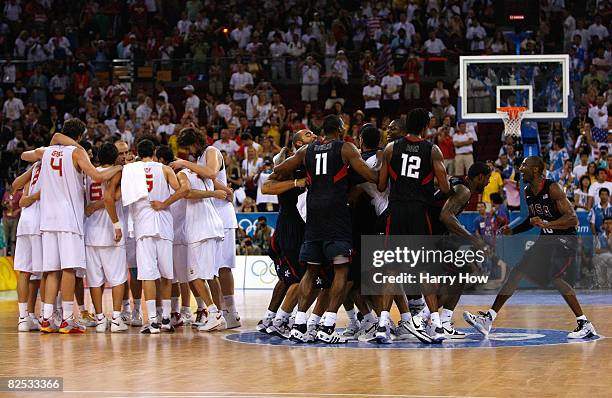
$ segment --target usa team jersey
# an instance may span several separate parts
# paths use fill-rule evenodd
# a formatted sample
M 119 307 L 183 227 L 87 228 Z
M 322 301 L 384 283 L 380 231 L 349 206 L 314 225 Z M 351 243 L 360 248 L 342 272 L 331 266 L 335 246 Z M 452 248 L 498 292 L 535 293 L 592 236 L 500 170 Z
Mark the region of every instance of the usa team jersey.
M 389 202 L 412 202 L 416 201 L 430 204 L 434 194 L 434 177 L 431 154 L 432 148 L 432 144 L 428 141 L 416 138 L 409 137 L 405 137 L 394 141 L 393 151 L 388 170 L 390 178 L 390 183 Z
M 85 219 L 84 225 L 85 229 L 85 244 L 88 246 L 99 246 L 104 247 L 125 245 L 125 237 L 127 230 L 122 230 L 123 234 L 122 238 L 119 242 L 115 242 L 114 237 L 114 226 L 106 210 L 103 208 L 98 210 Z M 104 200 L 104 195 L 106 191 L 107 183 L 97 183 L 92 181 L 91 177 L 86 177 L 86 199 L 87 205 L 100 200 Z M 124 226 L 123 209 L 120 200 L 115 203 L 115 208 L 120 223 Z M 97 171 L 103 171 L 107 168 L 97 167 Z
M 348 172 L 348 165 L 343 162 L 341 152 L 344 141 L 336 139 L 327 141 L 319 140 L 308 145 L 306 152 L 305 163 L 309 188 L 307 192 L 307 218 L 305 230 L 305 241 L 338 240 L 352 242 L 351 218 L 348 203 L 348 192 L 349 184 L 347 176 Z
M 173 222 L 172 215 L 169 209 L 157 211 L 151 207 L 150 201 L 165 201 L 171 194 L 170 188 L 164 176 L 162 164 L 155 162 L 143 162 L 148 192 L 148 197 L 131 204 L 131 212 L 134 225 L 134 231 L 135 239 L 140 239 L 144 237 L 156 237 L 168 240 L 173 240 Z
M 447 228 L 440 220 L 441 211 L 449 196 L 438 189 L 435 193 L 433 202 L 430 208 L 430 213 L 432 225 L 432 235 L 440 235 L 448 232 Z M 452 191 L 456 186 L 463 185 L 469 189 L 469 187 L 464 177 L 451 177 L 449 180 L 449 185 Z M 455 216 L 461 213 L 469 203 L 469 200 L 468 200 Z
M 80 235 L 84 234 L 83 220 L 84 216 L 84 201 L 85 197 L 83 175 L 74 164 L 72 156 L 77 147 L 56 145 L 45 148 L 41 164 L 40 179 L 39 183 L 41 192 L 40 207 L 41 216 L 40 221 L 40 231 L 45 232 L 70 232 Z
M 529 184 L 525 189 L 525 195 L 529 210 L 529 217 L 539 217 L 543 220 L 548 221 L 555 221 L 561 218 L 562 214 L 557 208 L 555 202 L 550 197 L 550 186 L 555 182 L 550 179 L 545 179 L 539 193 L 533 193 Z M 571 227 L 563 230 L 542 228 L 541 231 L 541 235 L 576 235 L 576 227 Z
M 213 198 L 212 200 L 224 225 L 224 228 L 229 229 L 234 229 L 238 227 L 236 215 L 234 207 L 232 203 L 226 200 Z M 215 152 L 215 155 L 221 159 L 221 167 L 217 175 L 218 180 L 225 185 L 227 185 L 227 180 L 226 165 L 225 165 L 220 152 L 216 147 L 208 146 L 200 158 L 197 161 L 198 164 L 206 166 L 206 156 L 209 151 Z
M 224 236 L 224 228 L 223 223 L 213 203 L 214 198 L 205 198 L 196 200 L 186 199 L 185 232 L 186 240 L 188 244 L 198 242 L 209 239 L 222 239 Z M 197 174 L 187 169 L 184 169 L 179 172 L 184 173 L 187 177 L 191 186 L 191 189 L 203 191 L 211 191 L 215 189 L 210 179 L 202 180 Z
M 16 236 L 29 235 L 40 235 L 40 199 L 29 206 L 22 209 L 18 224 Z M 32 169 L 32 175 L 30 180 L 29 195 L 33 195 L 40 191 L 40 182 L 41 163 L 40 161 L 33 164 Z

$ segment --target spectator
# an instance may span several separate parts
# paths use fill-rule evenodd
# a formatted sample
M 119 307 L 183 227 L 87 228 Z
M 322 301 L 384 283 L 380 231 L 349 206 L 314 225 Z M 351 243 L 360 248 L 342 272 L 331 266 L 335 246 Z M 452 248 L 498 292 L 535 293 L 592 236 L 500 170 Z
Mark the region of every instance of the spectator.
M 588 164 L 590 153 L 591 152 L 581 151 L 579 156 L 580 162 L 580 163 L 573 168 L 573 174 L 578 178 L 580 178 L 588 172 Z
M 553 142 L 553 147 L 549 154 L 549 162 L 550 166 L 549 168 L 550 172 L 560 170 L 564 166 L 565 161 L 569 159 L 568 153 L 562 138 L 560 137 L 556 137 Z
M 185 112 L 189 112 L 197 118 L 199 114 L 200 100 L 198 96 L 194 94 L 194 88 L 192 85 L 188 85 L 183 88 L 184 92 L 185 90 L 186 99 L 184 103 Z
M 308 56 L 305 63 L 301 65 L 302 80 L 301 96 L 302 102 L 314 102 L 318 101 L 318 93 L 320 78 L 321 65 L 315 62 L 314 56 Z
M 471 135 L 466 132 L 466 122 L 460 122 L 456 131 L 452 138 L 455 148 L 455 176 L 462 176 L 467 175 L 468 170 L 474 162 L 473 155 L 473 147 L 472 145 L 475 141 Z
M 381 87 L 383 91 L 383 105 L 382 107 L 384 114 L 393 119 L 397 116 L 399 108 L 400 93 L 402 86 L 402 80 L 400 76 L 395 73 L 395 69 L 393 65 L 389 66 L 388 74 L 384 76 L 381 82 Z
M 578 188 L 574 192 L 574 207 L 577 212 L 586 212 L 590 211 L 593 202 L 592 197 L 590 193 L 591 180 L 588 175 L 583 175 L 579 180 L 579 184 Z
M 612 206 L 610 206 L 609 201 L 610 193 L 607 188 L 601 188 L 599 191 L 599 195 L 600 203 L 593 206 L 589 213 L 588 219 L 591 227 L 591 231 L 594 236 L 596 236 L 603 231 L 603 220 L 608 217 L 612 217 Z
M 373 74 L 368 77 L 368 85 L 365 86 L 362 91 L 364 102 L 364 106 L 365 116 L 368 121 L 372 117 L 378 118 L 380 111 L 380 100 L 382 91 L 380 86 L 376 85 L 376 78 Z
M 49 81 L 47 77 L 42 72 L 42 68 L 39 66 L 37 66 L 28 81 L 28 85 L 31 91 L 30 99 L 34 105 L 36 105 L 40 110 L 45 111 L 48 109 L 47 102 L 48 89 Z
M 424 43 L 424 47 L 425 53 L 428 57 L 432 58 L 436 58 L 441 57 L 446 48 L 444 44 L 440 39 L 436 37 L 436 30 L 429 30 L 429 39 Z M 437 76 L 442 75 L 444 67 L 444 62 L 436 60 L 426 60 L 425 70 L 427 74 Z
M 436 80 L 436 86 L 432 90 L 429 96 L 429 98 L 432 104 L 432 112 L 439 120 L 443 119 L 443 112 L 442 108 L 441 103 L 442 98 L 449 98 L 449 91 L 444 88 L 444 84 L 443 80 Z
M 454 175 L 455 149 L 453 139 L 450 133 L 451 126 L 446 125 L 442 125 L 438 130 L 436 138 L 436 143 L 440 149 L 443 155 L 443 161 L 448 175 Z
M 277 195 L 262 194 L 262 188 L 272 173 L 273 169 L 273 164 L 269 157 L 263 163 L 261 171 L 255 177 L 257 185 L 256 204 L 259 211 L 264 212 L 278 211 L 278 200 Z
M 282 41 L 282 36 L 279 32 L 274 35 L 274 40 L 269 48 L 272 59 L 271 63 L 272 75 L 272 80 L 275 81 L 281 80 L 285 80 L 286 76 L 285 63 L 285 56 L 288 52 L 288 47 L 286 43 Z
M 220 135 L 220 139 L 214 142 L 213 146 L 222 151 L 226 152 L 229 156 L 233 157 L 238 151 L 240 147 L 234 140 L 230 139 L 230 131 L 227 129 L 222 129 Z
M 596 105 L 592 106 L 589 111 L 588 115 L 593 121 L 595 127 L 602 129 L 608 128 L 608 108 L 605 103 L 605 99 L 603 95 L 597 95 L 597 101 Z
M 476 18 L 473 18 L 469 23 L 466 33 L 466 39 L 469 40 L 470 51 L 475 52 L 481 52 L 485 50 L 485 45 L 486 31 Z
M 253 236 L 253 243 L 260 248 L 262 254 L 267 254 L 269 251 L 270 244 L 272 233 L 272 229 L 267 225 L 267 221 L 266 217 L 262 216 L 258 217 L 256 229 Z
M 238 71 L 232 74 L 229 84 L 230 90 L 234 91 L 233 92 L 233 102 L 245 109 L 247 101 L 249 95 L 246 89 L 247 85 L 253 85 L 253 78 L 250 73 L 245 71 L 245 65 L 239 62 L 238 67 Z
M 254 213 L 258 212 L 254 199 L 248 196 L 244 198 L 244 200 L 241 207 L 240 212 L 249 213 Z
M 420 64 L 416 57 L 415 53 L 411 53 L 408 58 L 408 59 L 404 65 L 405 73 L 404 98 L 407 100 L 416 99 L 416 100 L 420 99 Z
M 22 195 L 22 191 L 12 192 L 11 183 L 7 179 L 4 194 L 2 198 L 2 202 L 3 212 L 2 221 L 4 229 L 4 237 L 7 249 L 7 255 L 14 256 L 15 250 L 16 237 L 17 227 L 21 210 L 19 203 Z
M 456 117 L 456 112 L 455 108 L 450 102 L 448 97 L 442 97 L 441 99 L 442 117 L 443 120 L 446 117 L 450 117 L 452 121 L 454 121 Z
M 589 189 L 589 194 L 591 197 L 591 202 L 589 208 L 593 207 L 600 204 L 600 198 L 599 191 L 603 188 L 607 188 L 608 192 L 612 192 L 612 183 L 607 181 L 607 170 L 602 168 L 598 168 L 595 175 L 596 177 L 596 181 L 592 183 Z
M 596 276 L 596 287 L 606 289 L 612 287 L 611 285 L 612 275 L 609 274 L 612 269 L 612 217 L 608 217 L 604 218 L 602 231 L 596 233 L 596 236 L 594 248 L 595 253 L 593 257 L 593 264 Z
M 15 97 L 13 90 L 9 89 L 6 91 L 7 99 L 4 103 L 2 113 L 4 118 L 12 122 L 20 120 L 25 109 L 24 105 L 21 99 Z
M 492 203 L 491 195 L 496 194 L 501 195 L 503 191 L 504 186 L 504 182 L 499 167 L 495 166 L 492 161 L 488 161 L 488 164 L 492 171 L 489 179 L 489 183 L 484 188 L 482 196 L 482 201 L 487 205 L 487 211 L 490 211 Z

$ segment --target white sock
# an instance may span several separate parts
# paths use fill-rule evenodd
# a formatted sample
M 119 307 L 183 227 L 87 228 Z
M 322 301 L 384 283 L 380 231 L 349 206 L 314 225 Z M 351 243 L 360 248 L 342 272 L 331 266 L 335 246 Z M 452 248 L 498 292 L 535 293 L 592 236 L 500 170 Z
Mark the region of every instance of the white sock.
M 218 313 L 219 311 L 216 305 L 215 304 L 211 304 L 207 309 L 209 313 Z
M 488 312 L 490 315 L 492 320 L 495 320 L 497 315 L 497 312 L 492 309 L 489 309 Z
M 47 320 L 51 318 L 53 314 L 54 310 L 54 305 L 52 304 L 43 303 L 43 319 Z
M 421 317 L 422 318 L 426 320 L 430 318 L 430 315 L 431 313 L 428 307 L 426 305 L 419 314 Z
M 321 321 L 321 317 L 313 313 L 310 316 L 308 319 L 307 324 L 308 326 L 312 325 L 316 325 Z
M 35 319 L 36 319 L 36 317 L 35 313 L 29 313 L 30 318 Z
M 133 300 L 134 306 L 134 311 L 139 312 L 141 312 L 141 299 L 135 299 Z
M 130 303 L 129 299 L 124 299 L 126 300 L 122 300 L 122 311 L 127 312 L 131 312 Z
M 225 308 L 228 313 L 232 313 L 232 314 L 237 312 L 236 309 L 234 301 L 234 296 L 232 295 L 226 295 L 228 296 L 223 296 L 225 307 Z
M 156 300 L 147 300 L 145 301 L 148 314 L 149 321 L 153 323 L 153 322 L 157 322 Z
M 170 299 L 163 299 L 162 302 L 162 317 L 163 319 L 167 319 L 170 318 L 171 310 L 172 307 Z
M 27 302 L 23 303 L 18 303 L 19 315 L 20 318 L 24 318 L 28 316 L 27 306 Z
M 266 312 L 264 316 L 264 319 L 274 319 L 272 318 L 276 317 L 277 313 L 269 310 L 266 310 Z M 281 311 L 283 310 L 278 310 Z
M 295 324 L 298 325 L 302 325 L 307 323 L 307 316 L 305 312 L 298 311 L 296 315 Z
M 179 310 L 183 313 L 190 313 L 191 310 L 190 307 L 186 306 L 181 306 L 181 310 Z
M 432 312 L 430 316 L 431 322 L 432 325 L 437 328 L 437 327 L 441 327 L 440 317 L 438 312 Z
M 74 302 L 72 301 L 63 301 L 62 304 L 63 315 L 62 318 L 63 320 L 68 319 L 72 316 L 73 316 L 73 310 Z
M 173 313 L 177 313 L 179 312 L 180 302 L 180 298 L 178 297 L 171 297 L 171 312 Z
M 276 314 L 275 319 L 278 319 L 282 321 L 286 321 L 290 316 L 291 314 L 284 311 L 285 310 L 279 309 L 277 313 Z
M 85 305 L 79 305 L 78 307 L 80 312 L 84 312 L 86 310 Z
M 325 320 L 324 322 L 324 326 L 330 327 L 331 326 L 335 326 L 336 323 L 337 313 L 331 312 L 326 312 L 324 315 Z
M 97 320 L 101 320 L 105 318 L 105 315 L 102 313 L 98 314 L 96 314 L 96 318 Z
M 206 306 L 204 300 L 200 297 L 198 296 L 194 299 L 196 299 L 197 307 L 197 311 L 201 311 L 206 308 Z
M 112 316 L 113 319 L 117 319 L 121 316 L 121 312 L 119 311 L 113 311 Z
M 377 317 L 371 312 L 369 313 L 364 315 L 364 321 L 366 321 L 372 323 L 376 323 L 377 321 Z
M 452 318 L 453 312 L 454 311 L 444 308 L 440 311 L 440 319 L 442 324 L 446 323 L 450 323 Z
M 390 315 L 388 311 L 381 311 L 381 314 L 378 323 L 379 326 L 387 327 L 386 326 L 388 323 Z
M 163 313 L 163 311 L 162 306 L 156 306 L 156 314 L 158 315 L 162 315 Z
M 357 317 L 356 313 L 354 309 L 352 309 L 347 311 L 346 312 L 347 316 L 350 322 L 353 323 L 357 323 Z
M 422 297 L 418 299 L 412 299 L 408 300 L 409 305 L 414 305 L 412 306 L 419 305 L 424 305 L 425 303 L 425 301 L 423 297 Z
M 577 322 L 578 321 L 581 320 L 586 321 L 587 319 L 586 315 L 582 314 L 584 315 L 582 315 L 578 317 L 576 317 Z

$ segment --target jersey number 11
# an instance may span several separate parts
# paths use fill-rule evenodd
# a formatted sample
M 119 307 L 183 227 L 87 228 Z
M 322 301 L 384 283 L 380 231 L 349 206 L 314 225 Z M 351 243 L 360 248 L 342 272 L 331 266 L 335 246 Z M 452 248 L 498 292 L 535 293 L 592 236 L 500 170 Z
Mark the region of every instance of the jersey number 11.
M 315 173 L 316 175 L 327 174 L 327 153 L 319 153 L 315 155 L 316 160 Z

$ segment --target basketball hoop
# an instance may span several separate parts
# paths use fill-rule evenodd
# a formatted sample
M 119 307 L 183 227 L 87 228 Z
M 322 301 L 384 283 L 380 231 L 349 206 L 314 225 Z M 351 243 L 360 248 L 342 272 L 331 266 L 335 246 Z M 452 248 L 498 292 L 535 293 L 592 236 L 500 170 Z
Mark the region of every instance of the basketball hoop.
M 521 125 L 524 113 L 528 111 L 528 107 L 507 106 L 509 107 L 501 107 L 497 108 L 497 114 L 501 116 L 503 122 L 505 127 L 505 136 L 521 137 Z

